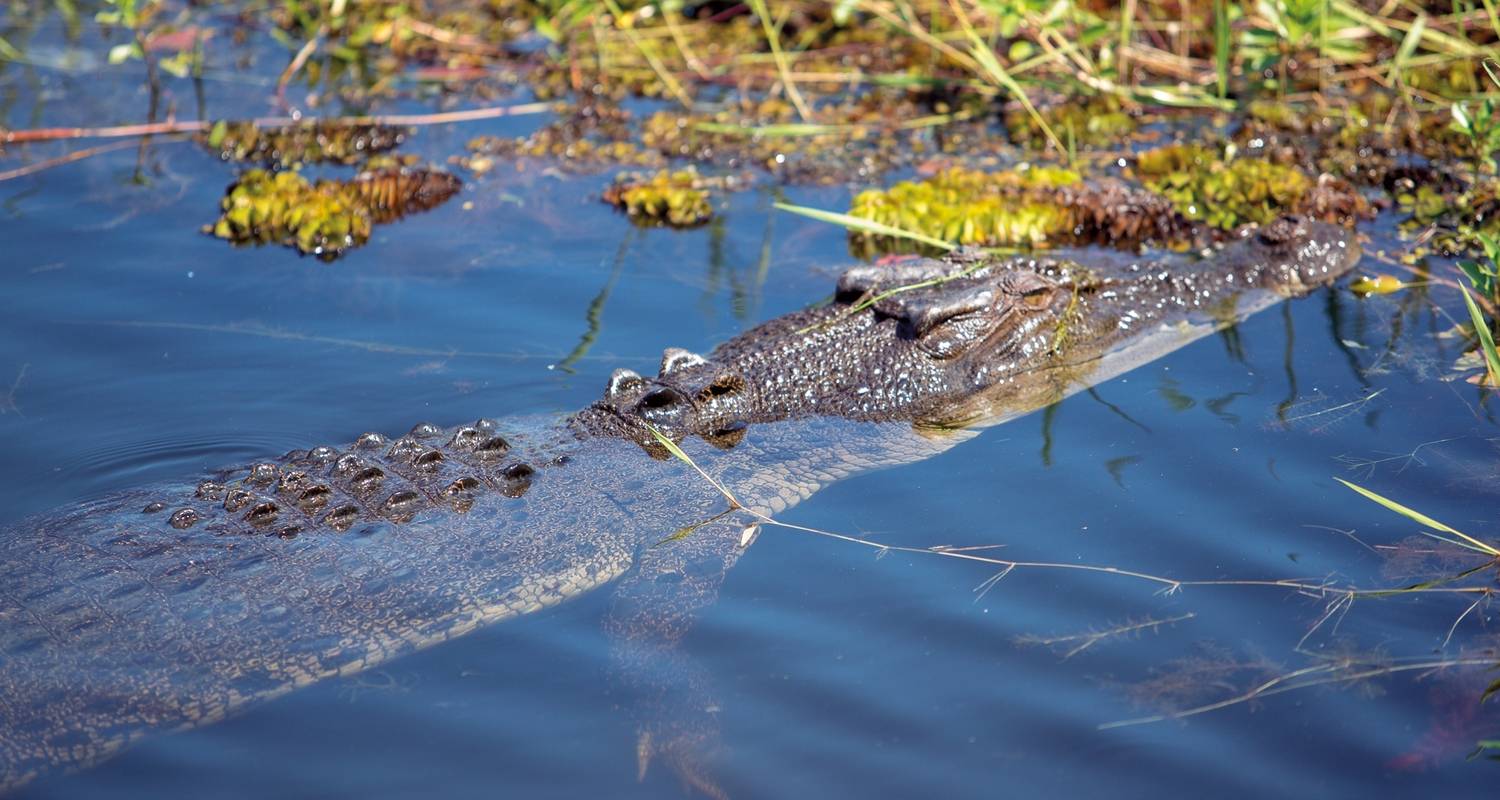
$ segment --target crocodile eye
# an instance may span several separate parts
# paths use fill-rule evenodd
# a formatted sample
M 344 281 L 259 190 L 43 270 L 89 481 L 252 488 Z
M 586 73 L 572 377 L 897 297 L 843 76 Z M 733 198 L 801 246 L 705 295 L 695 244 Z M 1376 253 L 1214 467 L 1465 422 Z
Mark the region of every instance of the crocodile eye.
M 1029 310 L 1041 310 L 1049 308 L 1052 304 L 1057 288 L 1053 286 L 1046 286 L 1033 289 L 1022 294 L 1019 299 L 1020 305 Z

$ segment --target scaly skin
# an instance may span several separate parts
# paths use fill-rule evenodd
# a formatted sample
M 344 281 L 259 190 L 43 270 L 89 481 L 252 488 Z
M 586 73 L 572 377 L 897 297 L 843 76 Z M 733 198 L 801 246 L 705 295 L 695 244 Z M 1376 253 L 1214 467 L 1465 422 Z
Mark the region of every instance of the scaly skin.
M 246 706 L 335 675 L 349 675 L 499 620 L 541 609 L 625 576 L 610 630 L 625 639 L 623 661 L 646 668 L 664 659 L 738 554 L 745 515 L 723 517 L 724 498 L 656 444 L 648 425 L 673 438 L 756 514 L 777 515 L 844 475 L 931 456 L 973 432 L 933 430 L 932 425 L 972 424 L 1025 413 L 1156 356 L 1283 297 L 1298 296 L 1348 270 L 1357 254 L 1344 230 L 1286 219 L 1208 256 L 1204 264 L 1137 264 L 1106 271 L 1055 260 L 1018 259 L 988 265 L 971 257 L 850 269 L 834 304 L 774 319 L 725 343 L 705 358 L 670 349 L 656 379 L 617 371 L 603 400 L 565 420 L 486 421 L 445 430 L 422 424 L 394 442 L 370 433 L 346 449 L 316 448 L 205 481 L 138 489 L 35 518 L 0 534 L 0 788 L 23 784 L 48 769 L 93 764 L 149 733 L 212 723 Z M 870 309 L 858 306 L 894 286 L 961 272 L 963 277 L 880 297 Z M 670 546 L 649 547 L 685 526 L 713 520 Z M 659 575 L 692 575 L 665 598 Z M 662 693 L 646 678 L 635 685 L 644 696 Z M 659 736 L 650 748 L 682 755 Z M 1185 336 L 1181 322 L 1206 322 Z

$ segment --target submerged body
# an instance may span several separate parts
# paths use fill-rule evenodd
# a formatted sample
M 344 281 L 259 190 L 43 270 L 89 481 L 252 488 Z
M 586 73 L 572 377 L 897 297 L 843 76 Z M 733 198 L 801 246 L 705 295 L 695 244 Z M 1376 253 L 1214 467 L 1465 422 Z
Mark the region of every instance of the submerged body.
M 657 432 L 681 443 L 693 459 L 757 513 L 776 515 L 843 475 L 928 457 L 970 434 L 952 427 L 992 422 L 1035 409 L 1159 355 L 1282 297 L 1300 295 L 1349 269 L 1356 253 L 1343 230 L 1289 218 L 1229 245 L 1200 263 L 1134 263 L 1092 270 L 1067 261 L 1020 259 L 991 263 L 971 257 L 852 269 L 841 279 L 835 304 L 771 320 L 703 356 L 670 349 L 656 378 L 617 371 L 601 401 L 567 419 L 487 421 L 445 430 L 423 424 L 394 442 L 370 433 L 348 448 L 316 448 L 205 481 L 133 491 L 33 519 L 0 534 L 0 787 L 19 785 L 50 768 L 96 762 L 146 734 L 210 723 L 252 703 L 334 675 L 348 675 L 499 620 L 548 606 L 624 576 L 616 633 L 660 650 L 671 645 L 737 554 L 745 521 L 725 516 L 721 494 L 659 446 Z M 653 578 L 671 572 L 708 577 L 676 583 L 669 596 Z M 690 525 L 692 535 L 652 548 Z

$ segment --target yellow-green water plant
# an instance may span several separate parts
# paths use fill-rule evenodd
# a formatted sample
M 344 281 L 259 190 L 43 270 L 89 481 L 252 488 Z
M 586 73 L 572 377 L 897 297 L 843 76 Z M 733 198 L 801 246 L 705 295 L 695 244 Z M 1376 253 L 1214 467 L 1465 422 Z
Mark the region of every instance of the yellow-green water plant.
M 433 208 L 449 199 L 460 188 L 459 180 L 446 172 L 389 165 L 362 172 L 349 181 L 321 180 L 313 183 L 296 171 L 272 172 L 257 168 L 243 172 L 221 200 L 221 218 L 204 228 L 204 232 L 240 245 L 282 244 L 330 262 L 348 250 L 365 244 L 374 225 Z
M 1250 222 L 1264 224 L 1297 207 L 1314 186 L 1314 181 L 1296 168 L 1253 158 L 1222 160 L 1214 150 L 1196 145 L 1170 145 L 1143 153 L 1137 158 L 1135 170 L 1147 188 L 1169 198 L 1184 216 L 1228 231 Z
M 220 120 L 199 138 L 201 143 L 226 161 L 257 163 L 269 166 L 292 167 L 310 163 L 353 164 L 398 147 L 411 132 L 408 128 L 388 125 L 309 120 L 293 125 L 260 127 L 253 122 Z
M 349 248 L 361 245 L 368 239 L 374 221 L 357 193 L 341 182 L 323 181 L 313 184 L 300 174 L 292 171 L 273 173 L 260 169 L 252 169 L 243 174 L 229 189 L 221 203 L 222 215 L 209 229 L 213 235 L 237 244 L 283 243 L 307 254 L 330 260 Z
M 1448 254 L 1484 253 L 1483 239 L 1500 240 L 1500 179 L 1488 178 L 1456 189 L 1424 184 L 1411 190 L 1397 193 L 1395 199 L 1399 208 L 1410 216 L 1401 225 L 1406 233 L 1423 235 L 1429 247 Z
M 702 178 L 693 168 L 674 171 L 664 170 L 648 176 L 632 173 L 621 174 L 602 195 L 602 199 L 627 214 L 633 222 L 643 225 L 663 225 L 679 228 L 695 227 L 709 221 L 713 215 L 709 186 L 722 185 L 725 181 Z
M 1075 98 L 1046 107 L 1040 111 L 1041 118 L 1046 121 L 1052 130 L 1073 148 L 1084 147 L 1116 147 L 1136 131 L 1138 124 L 1116 96 L 1106 95 L 1091 99 Z M 1020 109 L 1013 109 L 1005 115 L 1005 124 L 1012 141 L 1032 149 L 1043 149 L 1049 142 L 1031 115 Z
M 852 201 L 849 216 L 864 219 L 886 227 L 920 234 L 929 239 L 964 245 L 1003 246 L 1040 245 L 1072 228 L 1071 211 L 1046 191 L 1079 183 L 1080 175 L 1070 170 L 1052 167 L 986 172 L 954 167 L 923 181 L 903 181 L 886 190 L 872 189 L 861 192 Z M 883 249 L 867 230 L 853 230 L 854 243 L 869 256 Z

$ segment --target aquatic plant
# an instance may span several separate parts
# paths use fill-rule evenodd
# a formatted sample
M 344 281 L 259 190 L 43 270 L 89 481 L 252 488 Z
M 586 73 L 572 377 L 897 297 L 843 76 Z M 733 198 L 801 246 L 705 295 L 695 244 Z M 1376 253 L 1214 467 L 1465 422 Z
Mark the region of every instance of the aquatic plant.
M 1178 247 L 1193 237 L 1192 224 L 1159 195 L 1113 180 L 1083 181 L 1077 172 L 1057 167 L 1032 167 L 1028 169 L 986 172 L 954 167 L 923 181 L 904 181 L 886 190 L 872 189 L 859 193 L 853 200 L 849 216 L 955 244 L 1000 247 L 1034 247 L 1094 241 L 1115 245 L 1137 245 L 1146 241 Z M 862 257 L 911 249 L 911 245 L 881 234 L 851 230 L 851 250 Z
M 1484 261 L 1463 259 L 1456 264 L 1469 281 L 1473 291 L 1486 301 L 1489 308 L 1494 309 L 1500 304 L 1500 240 L 1481 233 L 1476 236 L 1485 250 Z M 1494 332 L 1498 321 L 1487 321 L 1467 289 L 1463 293 L 1473 330 L 1483 356 L 1488 384 L 1493 387 L 1500 386 L 1500 353 L 1497 353 Z
M 237 244 L 281 243 L 297 248 L 300 252 L 331 260 L 349 248 L 361 245 L 368 239 L 373 221 L 360 198 L 341 182 L 323 181 L 313 184 L 297 172 L 271 173 L 258 168 L 245 173 L 230 187 L 221 203 L 222 215 L 211 227 L 212 234 Z
M 446 202 L 462 188 L 461 180 L 449 172 L 413 166 L 414 158 L 400 160 L 383 158 L 372 160 L 364 169 L 345 184 L 361 201 L 375 223 L 382 224 L 393 222 L 408 216 L 430 210 Z
M 1182 215 L 1227 231 L 1248 223 L 1266 224 L 1285 212 L 1297 212 L 1345 225 L 1374 214 L 1368 202 L 1348 183 L 1325 175 L 1313 180 L 1296 167 L 1256 158 L 1223 159 L 1214 151 L 1198 145 L 1171 145 L 1139 154 L 1133 169 L 1146 187 L 1170 199 Z
M 1194 145 L 1172 145 L 1141 154 L 1137 159 L 1135 168 L 1147 187 L 1171 199 L 1178 210 L 1190 219 L 1201 220 L 1221 229 L 1232 229 L 1248 222 L 1265 224 L 1294 207 L 1313 183 L 1297 169 L 1255 159 L 1241 159 L 1225 164 L 1209 149 Z
M 978 105 L 957 110 L 940 103 L 934 115 L 912 100 L 871 93 L 817 106 L 812 122 L 799 121 L 794 105 L 774 97 L 737 102 L 709 112 L 660 110 L 639 121 L 613 101 L 601 98 L 559 108 L 559 118 L 524 137 L 479 137 L 470 141 L 463 166 L 477 173 L 493 169 L 499 159 L 543 159 L 569 171 L 590 171 L 611 165 L 657 167 L 672 160 L 727 169 L 760 168 L 792 183 L 846 183 L 852 175 L 872 175 L 926 156 L 932 151 L 931 129 L 950 126 L 941 148 L 970 149 L 984 142 L 985 128 L 981 121 L 962 126 L 956 122 L 980 116 Z
M 1428 247 L 1440 253 L 1452 255 L 1481 252 L 1483 237 L 1500 238 L 1500 180 L 1491 179 L 1468 185 L 1461 184 L 1456 189 L 1433 181 L 1425 182 L 1395 191 L 1395 199 L 1400 209 L 1409 215 L 1401 225 L 1405 232 L 1413 234 L 1420 232 Z
M 541 13 L 544 3 L 527 0 L 497 0 L 475 3 L 458 4 L 417 0 L 344 0 L 340 2 L 314 2 L 310 0 L 285 0 L 271 5 L 271 20 L 289 40 L 326 38 L 325 51 L 345 62 L 357 61 L 367 52 L 388 53 L 400 59 L 421 62 L 484 63 L 502 54 L 498 46 L 532 30 L 532 20 Z
M 1328 0 L 1257 0 L 1249 25 L 1241 32 L 1240 49 L 1248 73 L 1264 75 L 1263 82 L 1277 89 L 1284 89 L 1304 64 L 1324 59 L 1336 62 L 1355 62 L 1365 53 L 1365 32 L 1357 20 Z
M 403 127 L 373 124 L 354 124 L 337 121 L 306 121 L 292 126 L 262 127 L 247 121 L 217 121 L 200 139 L 201 143 L 225 161 L 262 164 L 268 166 L 292 167 L 312 163 L 355 164 L 379 153 L 394 149 L 404 142 L 411 130 Z
M 1495 559 L 1500 559 L 1500 549 L 1494 545 L 1457 530 L 1422 513 L 1361 486 L 1339 478 L 1333 479 L 1365 498 L 1410 519 L 1425 527 L 1423 534 L 1453 546 L 1477 552 Z
M 577 104 L 558 106 L 556 119 L 524 137 L 477 137 L 466 143 L 469 154 L 460 162 L 474 173 L 484 173 L 493 168 L 496 159 L 548 159 L 569 170 L 594 170 L 605 165 L 656 166 L 665 162 L 659 154 L 636 143 L 637 136 L 631 125 L 632 115 L 612 102 L 596 100 Z
M 664 225 L 681 228 L 694 227 L 705 223 L 714 215 L 709 196 L 708 186 L 725 186 L 725 182 L 701 178 L 695 170 L 690 168 L 676 171 L 662 171 L 650 176 L 628 173 L 617 176 L 615 182 L 601 195 L 604 201 L 625 212 L 633 222 L 643 225 Z
M 407 214 L 435 207 L 458 191 L 457 179 L 445 173 L 399 167 L 390 167 L 362 173 L 350 181 L 321 180 L 313 183 L 296 171 L 271 172 L 257 168 L 246 171 L 230 186 L 221 202 L 221 217 L 203 231 L 236 244 L 280 243 L 328 262 L 368 240 L 373 224 L 392 221 Z
M 849 215 L 961 245 L 1009 246 L 1042 244 L 1070 228 L 1071 214 L 1047 195 L 1031 192 L 1077 183 L 1079 174 L 1065 169 L 1044 167 L 989 173 L 954 167 L 924 181 L 903 181 L 885 190 L 873 189 L 860 192 L 852 201 Z M 858 232 L 851 233 L 851 246 L 867 255 L 890 249 L 893 243 Z
M 883 92 L 849 96 L 814 108 L 809 119 L 802 119 L 793 104 L 774 97 L 742 102 L 710 113 L 662 111 L 643 121 L 639 136 L 641 143 L 668 158 L 677 158 L 734 169 L 753 165 L 789 182 L 835 184 L 847 182 L 852 176 L 877 174 L 930 155 L 934 148 L 929 131 L 943 126 L 950 132 L 940 148 L 971 148 L 984 141 L 986 130 L 981 122 L 967 122 L 981 115 L 982 106 L 953 107 L 943 102 L 929 110 L 908 98 L 895 98 Z
M 1491 172 L 1497 171 L 1496 153 L 1500 151 L 1500 108 L 1494 95 L 1488 95 L 1472 106 L 1467 102 L 1455 102 L 1451 107 L 1452 122 L 1451 129 L 1467 138 L 1472 148 L 1474 163 L 1474 172 L 1477 177 L 1485 166 Z
M 1116 147 L 1129 138 L 1139 127 L 1138 120 L 1125 110 L 1123 102 L 1113 96 L 1097 96 L 1092 98 L 1069 98 L 1039 110 L 1040 116 L 1057 136 L 1074 147 Z M 1004 121 L 1011 140 L 1017 144 L 1032 149 L 1039 149 L 1047 145 L 1048 139 L 1036 120 L 1023 109 L 1012 109 L 1006 113 Z
M 95 14 L 95 20 L 105 27 L 121 27 L 130 32 L 132 41 L 111 47 L 108 54 L 108 63 L 118 64 L 133 58 L 145 61 L 149 70 L 154 68 L 146 43 L 148 26 L 161 10 L 160 0 L 105 0 L 105 8 Z

